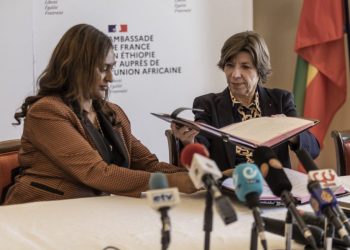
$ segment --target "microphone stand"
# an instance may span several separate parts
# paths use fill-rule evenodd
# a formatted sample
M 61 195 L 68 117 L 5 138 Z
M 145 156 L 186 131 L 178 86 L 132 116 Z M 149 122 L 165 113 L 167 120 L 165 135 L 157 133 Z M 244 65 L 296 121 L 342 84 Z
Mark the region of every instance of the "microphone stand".
M 293 232 L 293 218 L 291 212 L 288 210 L 287 209 L 285 224 L 285 244 L 286 250 L 291 250 L 291 243 Z
M 206 193 L 206 204 L 204 216 L 204 224 L 203 229 L 205 233 L 204 250 L 209 250 L 210 248 L 210 234 L 212 230 L 213 224 L 213 198 L 209 190 Z
M 250 246 L 250 250 L 257 250 L 257 239 L 258 241 L 257 227 L 255 222 L 252 223 L 251 233 Z
M 345 228 L 350 235 L 350 224 L 348 216 L 344 213 L 342 209 L 337 205 L 335 208 L 336 211 L 339 215 L 339 217 Z
M 167 213 L 167 209 L 160 209 L 161 215 L 162 226 L 161 235 L 161 240 L 162 248 L 160 249 L 164 250 L 168 249 L 170 241 L 170 230 L 171 228 L 170 219 Z
M 325 218 L 324 231 L 325 231 L 324 240 L 324 249 L 327 250 L 332 250 L 333 241 L 334 233 L 334 228 L 333 224 L 329 222 L 329 221 L 326 216 Z

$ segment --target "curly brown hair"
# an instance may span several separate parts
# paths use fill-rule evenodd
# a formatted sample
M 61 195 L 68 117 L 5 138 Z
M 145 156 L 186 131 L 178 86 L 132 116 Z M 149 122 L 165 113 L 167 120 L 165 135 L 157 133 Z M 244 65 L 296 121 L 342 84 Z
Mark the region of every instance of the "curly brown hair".
M 99 76 L 97 69 L 101 69 L 109 50 L 113 48 L 112 43 L 108 36 L 91 25 L 85 24 L 79 24 L 72 27 L 63 35 L 53 52 L 46 68 L 40 75 L 37 80 L 38 90 L 36 95 L 26 97 L 20 111 L 15 113 L 16 124 L 20 124 L 22 119 L 26 116 L 29 106 L 45 96 L 51 96 L 53 95 L 60 96 L 65 103 L 73 108 L 76 113 L 80 116 L 82 112 L 82 107 L 83 100 L 91 99 L 97 81 Z M 111 109 L 108 105 L 105 105 L 105 100 L 94 100 L 95 105 L 101 109 L 110 119 L 114 124 L 115 118 Z

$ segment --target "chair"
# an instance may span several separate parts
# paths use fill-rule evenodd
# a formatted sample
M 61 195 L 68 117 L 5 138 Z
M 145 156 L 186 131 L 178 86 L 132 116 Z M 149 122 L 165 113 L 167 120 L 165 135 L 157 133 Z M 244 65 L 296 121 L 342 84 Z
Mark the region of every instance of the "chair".
M 337 174 L 341 176 L 348 175 L 350 175 L 350 130 L 346 130 L 342 131 L 332 130 L 331 135 L 334 140 L 336 152 L 337 166 Z
M 8 188 L 12 185 L 14 181 L 14 177 L 18 174 L 20 170 L 18 158 L 18 154 L 20 147 L 20 140 L 16 139 L 14 140 L 9 140 L 0 142 L 0 196 L 1 194 L 0 200 L 0 204 L 2 204 L 6 195 Z
M 172 164 L 176 166 L 180 166 L 180 142 L 174 135 L 171 129 L 167 129 L 165 132 L 165 134 L 167 138 L 169 154 L 169 163 Z

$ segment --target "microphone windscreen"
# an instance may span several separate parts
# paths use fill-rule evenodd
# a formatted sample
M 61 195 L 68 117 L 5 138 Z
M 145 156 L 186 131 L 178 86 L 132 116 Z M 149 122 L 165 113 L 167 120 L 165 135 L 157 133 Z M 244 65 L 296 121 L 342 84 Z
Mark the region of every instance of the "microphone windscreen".
M 254 193 L 258 194 L 258 196 L 262 193 L 263 189 L 263 179 L 261 174 L 258 168 L 255 164 L 247 163 L 243 163 L 236 166 L 233 173 L 233 183 L 237 197 L 240 201 L 245 202 L 247 201 L 247 195 Z
M 261 146 L 257 148 L 253 151 L 253 158 L 254 162 L 257 166 L 261 166 L 262 163 L 269 162 L 267 161 L 274 158 L 277 159 L 277 157 L 273 150 L 270 148 L 265 146 Z
M 259 147 L 253 151 L 253 158 L 256 164 L 258 165 L 264 176 L 266 181 L 274 195 L 280 197 L 283 191 L 288 191 L 289 193 L 292 189 L 292 186 L 289 180 L 275 154 L 271 148 L 267 147 Z M 262 166 L 267 167 L 267 170 L 262 171 Z M 273 159 L 274 164 L 272 167 L 271 163 Z
M 166 175 L 162 173 L 158 172 L 154 173 L 152 173 L 150 177 L 149 183 L 149 187 L 151 190 L 156 189 L 161 189 L 168 188 L 168 181 Z
M 297 156 L 297 157 L 301 163 L 304 167 L 307 172 L 315 170 L 319 170 L 319 169 L 316 165 L 309 153 L 303 149 L 298 149 L 300 150 L 296 150 L 295 152 Z
M 269 186 L 274 195 L 280 197 L 283 191 L 288 191 L 289 193 L 292 189 L 292 185 L 290 182 L 283 169 L 276 169 L 272 167 L 270 167 L 268 174 L 265 178 L 266 182 Z
M 196 153 L 206 157 L 209 157 L 209 153 L 205 146 L 201 144 L 197 143 L 192 143 L 187 145 L 186 145 L 182 151 L 181 150 L 180 159 L 181 163 L 185 166 L 190 166 L 193 158 L 193 155 Z

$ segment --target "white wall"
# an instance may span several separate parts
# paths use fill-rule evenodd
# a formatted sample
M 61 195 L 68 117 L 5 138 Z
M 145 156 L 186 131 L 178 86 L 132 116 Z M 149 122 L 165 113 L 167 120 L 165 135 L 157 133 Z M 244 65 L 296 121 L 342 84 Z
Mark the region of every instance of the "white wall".
M 252 1 L 242 0 L 180 0 L 56 0 L 49 6 L 56 6 L 61 13 L 57 15 L 45 15 L 45 9 L 48 5 L 46 0 L 3 0 L 0 4 L 1 28 L 2 34 L 7 34 L 0 41 L 1 65 L 0 69 L 2 74 L 0 97 L 3 103 L 7 103 L 6 109 L 3 104 L 1 110 L 0 131 L 0 140 L 20 137 L 21 128 L 14 129 L 10 124 L 15 110 L 22 103 L 23 99 L 33 88 L 33 81 L 46 65 L 48 59 L 58 40 L 67 29 L 75 24 L 83 22 L 92 24 L 109 35 L 113 35 L 106 30 L 107 24 L 119 23 L 127 23 L 129 28 L 128 35 L 143 34 L 153 34 L 156 40 L 150 45 L 163 66 L 178 65 L 182 68 L 182 74 L 130 76 L 116 77 L 120 82 L 113 83 L 115 87 L 120 83 L 127 89 L 126 93 L 111 93 L 110 100 L 122 106 L 131 120 L 133 132 L 144 144 L 162 160 L 168 161 L 167 145 L 163 131 L 170 125 L 150 115 L 150 112 L 169 112 L 178 107 L 191 107 L 193 98 L 204 93 L 222 91 L 226 85 L 223 74 L 216 66 L 219 57 L 222 44 L 231 34 L 244 30 L 252 29 Z M 190 12 L 176 12 L 180 9 L 190 9 Z M 177 4 L 185 4 L 185 7 L 176 8 Z M 16 10 L 16 19 L 13 18 Z
M 15 122 L 13 116 L 15 112 L 20 106 L 25 97 L 33 91 L 33 53 L 32 30 L 32 1 L 20 0 L 0 0 L 0 30 L 1 34 L 0 43 L 0 99 L 1 103 L 0 108 L 0 140 L 19 138 L 22 130 L 22 126 L 12 126 L 11 123 Z

